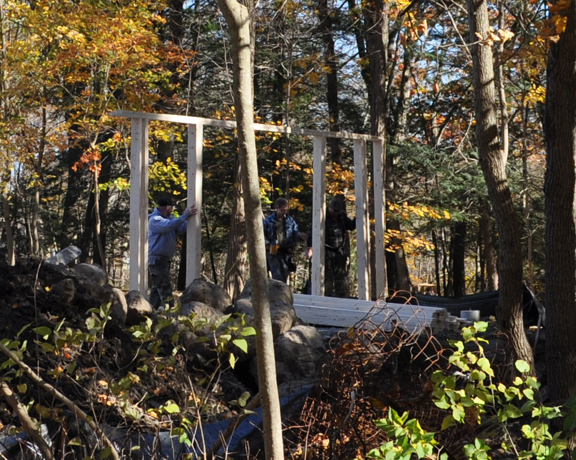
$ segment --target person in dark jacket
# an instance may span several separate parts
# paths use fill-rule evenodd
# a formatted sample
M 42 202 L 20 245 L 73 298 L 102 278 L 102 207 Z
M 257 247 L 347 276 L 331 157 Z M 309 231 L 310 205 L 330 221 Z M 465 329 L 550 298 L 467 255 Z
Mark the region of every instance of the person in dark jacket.
M 168 197 L 159 198 L 156 209 L 149 215 L 148 254 L 148 269 L 150 292 L 149 302 L 156 310 L 167 305 L 174 307 L 172 284 L 170 276 L 171 261 L 177 250 L 177 235 L 181 234 L 186 232 L 188 219 L 198 213 L 195 205 L 189 206 L 179 218 L 172 215 L 174 207 L 172 200 Z
M 349 267 L 350 250 L 349 231 L 355 230 L 356 224 L 355 220 L 348 217 L 345 212 L 344 200 L 334 197 L 329 202 L 325 225 L 325 296 L 345 298 L 350 296 Z M 310 232 L 307 244 L 308 246 L 307 255 L 308 259 L 312 257 L 312 234 Z
M 288 215 L 289 209 L 289 202 L 284 198 L 278 198 L 275 203 L 275 212 L 267 217 L 263 223 L 268 265 L 274 279 L 287 283 L 288 277 L 290 273 L 295 271 L 296 267 L 291 258 L 293 250 L 299 240 L 305 241 L 307 237 L 306 233 L 301 233 L 296 222 L 292 217 Z

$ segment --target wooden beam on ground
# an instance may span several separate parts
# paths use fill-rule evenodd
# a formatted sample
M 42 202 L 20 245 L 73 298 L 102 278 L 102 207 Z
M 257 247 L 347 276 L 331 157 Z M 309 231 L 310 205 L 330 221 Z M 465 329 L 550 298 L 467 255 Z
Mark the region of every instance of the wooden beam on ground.
M 372 297 L 370 295 L 369 256 L 370 234 L 368 202 L 367 173 L 366 140 L 355 139 L 354 144 L 354 171 L 356 206 L 356 220 L 357 254 L 358 290 L 358 297 L 363 300 L 368 300 Z
M 130 182 L 131 186 L 130 195 L 130 273 L 129 284 L 130 290 L 137 290 L 144 294 L 147 292 L 148 232 L 148 134 L 148 120 L 144 118 L 132 118 L 131 123 L 131 160 L 130 169 L 131 173 Z
M 187 206 L 196 205 L 198 209 L 198 214 L 188 220 L 188 225 L 186 237 L 187 239 L 186 269 L 186 287 L 195 279 L 201 277 L 201 237 L 202 209 L 203 161 L 202 163 L 203 147 L 203 125 L 195 125 L 193 124 L 188 126 L 188 158 L 187 181 Z
M 426 327 L 431 327 L 434 313 L 446 310 L 441 308 L 395 303 L 375 302 L 356 299 L 344 299 L 310 295 L 294 294 L 294 306 L 298 317 L 307 323 L 319 326 L 325 326 L 346 328 L 354 326 L 365 319 L 367 324 L 389 330 L 398 325 L 411 332 L 417 332 Z
M 326 187 L 325 181 L 326 165 L 326 137 L 322 136 L 314 136 L 313 153 L 313 205 L 312 209 L 313 213 L 312 220 L 312 245 L 313 251 L 311 269 L 312 272 L 311 277 L 312 284 L 311 289 L 312 294 L 320 296 L 324 294 L 324 288 L 325 239 L 326 199 L 325 195 Z

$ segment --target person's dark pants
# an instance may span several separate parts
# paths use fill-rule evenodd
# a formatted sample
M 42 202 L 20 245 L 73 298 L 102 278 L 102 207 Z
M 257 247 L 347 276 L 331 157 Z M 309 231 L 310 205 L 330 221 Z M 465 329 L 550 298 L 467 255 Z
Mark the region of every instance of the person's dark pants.
M 288 277 L 290 273 L 289 258 L 290 257 L 288 253 L 279 251 L 277 254 L 273 254 L 267 253 L 267 260 L 269 269 L 272 274 L 272 278 L 283 282 L 287 284 Z
M 157 259 L 153 265 L 148 265 L 148 269 L 150 292 L 149 302 L 157 311 L 159 307 L 166 307 L 167 303 L 171 309 L 174 305 L 172 285 L 170 275 L 171 261 L 164 259 Z
M 346 298 L 350 296 L 350 292 L 348 268 L 348 257 L 340 254 L 328 254 L 325 258 L 325 296 L 332 297 Z

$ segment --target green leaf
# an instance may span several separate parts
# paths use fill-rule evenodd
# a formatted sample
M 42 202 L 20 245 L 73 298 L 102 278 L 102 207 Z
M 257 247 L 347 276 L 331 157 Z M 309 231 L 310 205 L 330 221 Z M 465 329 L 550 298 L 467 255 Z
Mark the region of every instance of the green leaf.
M 29 324 L 24 325 L 19 331 L 17 334 L 17 337 L 19 337 L 26 329 L 32 325 L 32 323 L 27 323 Z
M 253 336 L 257 334 L 255 328 L 251 327 L 246 327 L 242 329 L 241 334 L 241 335 L 246 337 L 249 336 Z
M 45 340 L 47 340 L 50 335 L 52 331 L 50 328 L 44 326 L 40 326 L 42 327 L 39 327 L 32 329 L 35 333 L 39 335 Z
M 167 405 L 162 407 L 163 411 L 164 411 L 170 414 L 179 413 L 180 413 L 180 408 L 176 403 L 172 402 L 171 402 Z
M 523 413 L 516 406 L 512 404 L 508 404 L 503 409 L 508 419 L 509 418 L 518 418 L 523 416 Z
M 246 391 L 245 393 L 244 391 L 238 400 L 238 403 L 240 407 L 245 407 L 247 404 L 250 398 L 250 393 Z
M 442 399 L 444 400 L 434 401 L 434 404 L 441 409 L 449 409 L 450 407 L 450 405 L 446 400 Z
M 244 339 L 235 339 L 234 341 L 233 339 L 233 344 L 237 346 L 239 348 L 245 353 L 248 353 L 248 344 L 246 340 Z
M 235 365 L 237 361 L 236 356 L 235 358 L 234 354 L 230 353 L 229 359 L 229 363 L 232 368 L 234 369 Z
M 477 364 L 480 369 L 485 372 L 488 373 L 491 369 L 490 361 L 487 358 L 483 357 L 478 360 Z
M 423 446 L 421 444 L 417 444 L 416 449 L 416 453 L 418 456 L 418 458 L 424 458 L 426 454 L 426 453 Z
M 461 405 L 457 405 L 452 408 L 452 412 L 453 418 L 457 421 L 462 422 L 464 421 L 465 413 Z
M 515 363 L 515 368 L 516 366 L 517 370 L 523 373 L 528 373 L 530 370 L 530 365 L 526 362 L 522 360 L 517 360 Z
M 529 388 L 526 388 L 522 390 L 526 398 L 532 400 L 534 399 L 534 392 L 533 390 Z
M 44 352 L 49 353 L 53 352 L 55 348 L 52 344 L 45 342 L 41 342 L 35 341 L 36 344 L 40 346 L 43 350 Z
M 454 419 L 452 415 L 449 415 L 444 418 L 442 423 L 441 430 L 444 430 L 453 426 L 456 425 L 456 421 Z
M 110 455 L 112 452 L 112 448 L 109 446 L 106 447 L 106 448 L 102 450 L 98 457 L 101 460 L 107 459 Z

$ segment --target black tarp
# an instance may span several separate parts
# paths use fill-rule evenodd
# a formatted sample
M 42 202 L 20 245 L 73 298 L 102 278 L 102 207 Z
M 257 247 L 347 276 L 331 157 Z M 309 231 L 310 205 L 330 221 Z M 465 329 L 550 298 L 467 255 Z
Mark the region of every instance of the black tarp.
M 457 297 L 447 297 L 428 295 L 416 293 L 408 295 L 398 294 L 388 300 L 395 303 L 402 302 L 440 308 L 445 308 L 449 314 L 459 317 L 462 310 L 479 310 L 482 317 L 496 316 L 496 310 L 499 298 L 499 291 L 490 291 L 476 294 Z M 535 325 L 538 323 L 539 309 L 540 304 L 538 300 L 526 286 L 523 286 L 523 304 L 524 320 L 525 326 Z

